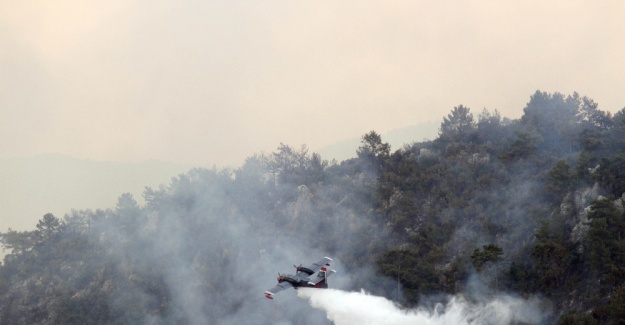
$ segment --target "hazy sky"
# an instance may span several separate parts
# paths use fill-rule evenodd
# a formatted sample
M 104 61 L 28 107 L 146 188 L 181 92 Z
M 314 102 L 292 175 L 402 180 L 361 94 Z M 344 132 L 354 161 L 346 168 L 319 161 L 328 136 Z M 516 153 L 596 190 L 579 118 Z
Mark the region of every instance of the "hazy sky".
M 372 129 L 382 133 L 422 122 L 438 121 L 460 103 L 470 107 L 477 115 L 483 108 L 498 109 L 505 117 L 518 118 L 534 90 L 571 94 L 574 90 L 595 100 L 601 109 L 616 112 L 625 106 L 625 1 L 292 1 L 60 1 L 0 1 L 0 158 L 22 157 L 43 153 L 59 153 L 93 160 L 140 161 L 149 159 L 216 166 L 237 165 L 255 152 L 275 150 L 281 142 L 297 147 L 306 143 L 312 150 L 348 138 L 358 137 Z

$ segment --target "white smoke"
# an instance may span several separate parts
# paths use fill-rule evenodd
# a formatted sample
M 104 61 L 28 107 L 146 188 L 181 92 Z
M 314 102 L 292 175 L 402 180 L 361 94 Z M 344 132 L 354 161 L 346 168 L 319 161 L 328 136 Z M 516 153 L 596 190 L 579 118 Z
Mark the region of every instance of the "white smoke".
M 470 303 L 460 296 L 456 296 L 450 299 L 446 305 L 437 304 L 434 310 L 419 309 L 411 310 L 403 310 L 391 301 L 383 297 L 375 296 L 362 292 L 349 292 L 332 289 L 323 290 L 304 288 L 299 288 L 298 296 L 309 300 L 312 307 L 323 310 L 327 313 L 327 317 L 337 325 L 356 325 L 378 324 L 401 325 L 450 325 L 515 324 L 519 323 L 528 324 L 539 324 L 544 321 L 543 314 L 540 310 L 537 299 L 526 300 L 502 295 L 482 303 Z

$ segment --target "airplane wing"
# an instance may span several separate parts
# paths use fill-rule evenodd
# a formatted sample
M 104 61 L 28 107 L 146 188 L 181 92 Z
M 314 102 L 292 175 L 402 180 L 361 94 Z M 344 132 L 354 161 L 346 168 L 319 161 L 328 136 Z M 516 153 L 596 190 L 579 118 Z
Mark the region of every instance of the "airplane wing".
M 333 261 L 332 259 L 328 257 L 324 257 L 324 258 L 312 264 L 312 265 L 306 268 L 313 272 L 313 274 L 319 271 L 322 267 L 331 265 L 329 263 Z M 301 271 L 300 273 L 297 274 L 301 274 Z
M 278 292 L 289 288 L 293 287 L 291 283 L 285 281 L 280 283 L 274 287 L 264 292 L 266 298 L 271 299 L 273 299 L 273 295 Z

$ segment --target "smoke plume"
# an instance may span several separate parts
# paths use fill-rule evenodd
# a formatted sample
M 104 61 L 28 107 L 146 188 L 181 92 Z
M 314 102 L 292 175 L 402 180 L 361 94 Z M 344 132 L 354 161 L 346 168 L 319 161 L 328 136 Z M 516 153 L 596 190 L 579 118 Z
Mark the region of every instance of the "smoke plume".
M 416 324 L 429 325 L 437 325 L 450 324 L 459 325 L 470 324 L 474 325 L 489 324 L 540 324 L 544 318 L 538 307 L 539 300 L 535 299 L 525 300 L 505 295 L 501 295 L 484 302 L 470 303 L 461 296 L 453 296 L 446 304 L 438 303 L 430 310 L 423 308 L 412 310 L 404 310 L 386 298 L 368 294 L 364 291 L 358 292 L 349 292 L 331 289 L 319 290 L 304 288 L 298 290 L 298 297 L 308 299 L 312 307 L 325 311 L 329 320 L 333 321 L 337 325 L 387 324 L 392 325 L 412 325 Z

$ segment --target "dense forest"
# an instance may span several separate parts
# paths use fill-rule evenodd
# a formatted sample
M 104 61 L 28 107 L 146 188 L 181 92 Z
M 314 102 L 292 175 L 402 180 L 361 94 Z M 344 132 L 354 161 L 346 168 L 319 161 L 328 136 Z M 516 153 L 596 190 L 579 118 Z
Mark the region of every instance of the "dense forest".
M 365 134 L 353 158 L 339 162 L 326 160 L 306 148 L 280 144 L 275 152 L 254 154 L 237 169 L 193 169 L 172 179 L 170 184 L 145 189 L 143 207 L 129 194 L 121 194 L 116 207 L 106 210 L 72 211 L 61 218 L 46 213 L 31 231 L 5 231 L 0 237 L 7 254 L 0 268 L 0 324 L 328 324 L 324 314 L 286 292 L 273 301 L 266 300 L 261 292 L 275 285 L 276 272 L 288 272 L 294 263 L 309 263 L 325 255 L 335 258 L 337 271 L 329 285 L 348 290 L 364 290 L 390 298 L 410 309 L 429 300 L 461 294 L 470 300 L 482 295 L 512 294 L 521 297 L 540 297 L 551 316 L 546 323 L 569 324 L 625 324 L 625 108 L 613 115 L 600 109 L 591 98 L 538 91 L 531 96 L 520 119 L 512 120 L 485 109 L 475 115 L 467 106 L 456 106 L 442 121 L 437 140 L 407 144 L 394 151 L 375 130 Z

